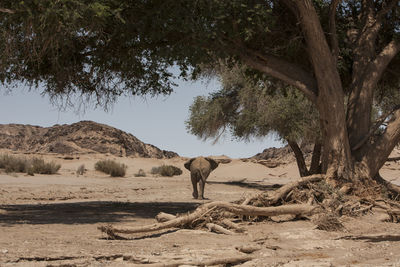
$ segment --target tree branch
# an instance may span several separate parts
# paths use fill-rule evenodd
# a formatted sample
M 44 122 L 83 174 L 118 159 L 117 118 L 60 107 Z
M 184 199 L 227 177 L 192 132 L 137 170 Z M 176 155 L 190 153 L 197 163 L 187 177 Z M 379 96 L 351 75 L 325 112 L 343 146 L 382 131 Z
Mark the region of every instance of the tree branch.
M 367 63 L 362 63 L 364 69 L 354 69 L 353 86 L 352 91 L 349 98 L 347 114 L 347 120 L 350 142 L 353 151 L 357 150 L 367 139 L 365 139 L 371 127 L 370 116 L 373 99 L 373 92 L 387 67 L 392 60 L 400 51 L 400 42 L 393 40 L 372 60 Z
M 316 80 L 307 72 L 298 66 L 292 63 L 286 61 L 282 59 L 276 57 L 272 55 L 261 54 L 257 52 L 241 47 L 239 47 L 236 52 L 237 52 L 243 61 L 245 63 L 251 67 L 269 75 L 297 88 L 302 91 L 309 100 L 315 103 L 318 90 Z
M 0 12 L 2 13 L 6 13 L 13 14 L 15 13 L 15 11 L 5 8 L 0 8 Z
M 393 40 L 388 43 L 374 60 L 369 63 L 365 71 L 364 75 L 362 75 L 361 80 L 363 81 L 360 87 L 361 90 L 368 86 L 375 88 L 376 84 L 378 83 L 387 67 L 392 60 L 400 51 L 400 44 L 397 40 Z
M 393 114 L 396 110 L 400 109 L 400 106 L 397 106 L 391 110 L 390 111 L 383 114 L 377 119 L 373 127 L 372 126 L 368 134 L 358 143 L 352 148 L 352 151 L 358 150 L 375 132 L 386 120 L 389 116 Z
M 370 174 L 371 178 L 375 176 L 386 161 L 390 154 L 393 150 L 396 145 L 400 142 L 400 109 L 397 109 L 393 114 L 384 132 L 373 144 L 369 144 L 367 148 L 364 156 L 362 162 L 364 165 L 369 167 Z
M 382 5 L 382 9 L 377 13 L 377 17 L 376 15 L 378 21 L 382 21 L 385 15 L 396 6 L 399 2 L 398 0 L 390 0 L 392 1 L 384 2 Z
M 304 177 L 309 175 L 309 172 L 306 165 L 303 153 L 297 143 L 297 142 L 292 141 L 288 140 L 288 143 L 295 155 L 296 160 L 299 171 L 301 177 Z

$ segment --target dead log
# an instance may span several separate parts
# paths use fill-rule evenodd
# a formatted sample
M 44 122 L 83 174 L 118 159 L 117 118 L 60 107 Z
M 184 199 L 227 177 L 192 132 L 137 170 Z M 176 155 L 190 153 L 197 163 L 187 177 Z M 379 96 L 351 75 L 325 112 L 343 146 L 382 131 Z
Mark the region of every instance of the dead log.
M 309 183 L 321 181 L 324 177 L 324 176 L 320 174 L 315 174 L 317 175 L 313 175 L 301 178 L 298 180 L 291 183 L 289 183 L 276 190 L 273 196 L 269 198 L 270 204 L 275 204 L 280 200 L 286 197 L 287 193 L 288 194 L 294 189 L 298 187 Z
M 231 231 L 219 225 L 212 223 L 207 223 L 206 226 L 209 230 L 209 231 L 213 231 L 217 233 L 220 233 L 228 235 L 232 235 L 235 234 Z
M 241 205 L 218 201 L 216 202 L 211 202 L 200 206 L 192 213 L 178 217 L 169 221 L 142 226 L 134 227 L 116 228 L 110 225 L 100 226 L 97 228 L 101 231 L 107 234 L 112 238 L 117 233 L 129 234 L 156 231 L 171 228 L 178 228 L 191 223 L 192 222 L 205 214 L 211 209 L 217 209 L 228 211 L 237 215 L 258 216 L 273 216 L 286 214 L 301 215 L 308 215 L 312 213 L 316 207 L 305 204 L 298 204 L 286 205 L 275 207 L 257 207 L 246 205 Z
M 248 255 L 243 255 L 245 256 L 239 256 L 223 258 L 213 259 L 209 260 L 195 261 L 173 261 L 165 263 L 142 264 L 138 264 L 133 266 L 140 267 L 177 267 L 183 265 L 194 266 L 198 266 L 205 267 L 203 266 L 225 265 L 229 265 L 227 264 L 233 265 L 249 261 L 253 259 L 254 258 Z

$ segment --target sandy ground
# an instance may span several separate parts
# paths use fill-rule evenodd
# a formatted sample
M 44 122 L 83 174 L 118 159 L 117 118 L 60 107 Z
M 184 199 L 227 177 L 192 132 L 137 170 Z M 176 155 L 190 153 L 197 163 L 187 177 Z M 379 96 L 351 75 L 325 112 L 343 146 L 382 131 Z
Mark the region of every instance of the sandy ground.
M 302 220 L 276 223 L 271 221 L 261 222 L 240 222 L 248 231 L 230 236 L 198 230 L 175 229 L 135 235 L 129 240 L 107 240 L 97 227 L 108 223 L 117 226 L 137 226 L 155 223 L 154 216 L 161 211 L 174 214 L 193 210 L 202 203 L 215 200 L 232 201 L 263 190 L 272 190 L 276 184 L 283 184 L 298 178 L 296 165 L 292 163 L 269 169 L 263 165 L 234 159 L 229 164 L 221 164 L 209 177 L 205 192 L 207 200 L 201 201 L 192 199 L 189 172 L 182 167 L 186 159 L 179 158 L 164 160 L 136 158 L 116 158 L 110 155 L 81 155 L 78 159 L 66 160 L 59 156 L 44 155 L 45 160 L 54 160 L 63 165 L 58 175 L 50 175 L 0 174 L 0 266 L 134 266 L 141 263 L 167 263 L 174 260 L 199 261 L 241 255 L 236 248 L 243 245 L 257 245 L 262 249 L 250 254 L 254 259 L 241 266 L 400 266 L 400 224 L 386 223 L 379 220 L 381 214 L 374 212 L 358 218 L 341 217 L 345 230 L 337 232 L 318 231 L 310 221 Z M 94 170 L 95 161 L 105 158 L 115 159 L 128 165 L 127 177 L 113 178 Z M 139 168 L 150 174 L 151 168 L 162 164 L 172 164 L 184 170 L 183 175 L 172 177 L 134 177 Z M 400 185 L 400 163 L 391 162 L 384 167 L 382 175 L 389 180 Z M 88 170 L 83 176 L 76 176 L 76 170 L 83 163 Z

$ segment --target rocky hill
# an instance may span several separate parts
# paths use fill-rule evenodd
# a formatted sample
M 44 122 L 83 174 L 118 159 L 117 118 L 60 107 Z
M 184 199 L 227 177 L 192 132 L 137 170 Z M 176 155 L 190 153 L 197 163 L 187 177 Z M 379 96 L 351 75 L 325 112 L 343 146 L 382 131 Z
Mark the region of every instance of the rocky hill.
M 51 127 L 45 127 L 17 124 L 8 124 L 0 125 L 0 148 L 32 153 L 53 153 L 66 154 L 89 153 L 109 153 L 118 156 L 130 156 L 154 158 L 171 158 L 179 155 L 174 152 L 162 150 L 152 145 L 143 143 L 133 135 L 109 126 L 90 121 L 82 121 L 69 125 L 55 125 Z

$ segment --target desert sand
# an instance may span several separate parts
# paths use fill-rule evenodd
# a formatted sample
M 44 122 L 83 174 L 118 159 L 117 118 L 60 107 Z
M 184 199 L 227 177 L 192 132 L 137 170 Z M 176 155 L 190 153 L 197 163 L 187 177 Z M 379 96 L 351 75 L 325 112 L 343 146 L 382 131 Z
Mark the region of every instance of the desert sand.
M 171 229 L 149 233 L 133 234 L 129 240 L 110 240 L 98 230 L 98 226 L 110 224 L 120 227 L 147 225 L 155 222 L 154 217 L 160 212 L 179 214 L 194 210 L 200 204 L 212 201 L 234 201 L 249 195 L 276 187 L 299 178 L 295 161 L 272 168 L 249 161 L 234 159 L 229 163 L 220 165 L 210 176 L 205 191 L 206 200 L 192 200 L 189 172 L 182 166 L 187 159 L 178 157 L 167 159 L 120 157 L 109 154 L 81 154 L 70 159 L 58 154 L 40 154 L 47 161 L 53 160 L 63 165 L 57 174 L 28 176 L 22 173 L 10 174 L 0 173 L 0 266 L 134 266 L 142 264 L 167 263 L 175 261 L 197 262 L 246 254 L 238 251 L 240 246 L 256 246 L 260 249 L 248 255 L 253 259 L 237 266 L 400 266 L 400 224 L 380 221 L 382 214 L 374 210 L 358 217 L 340 217 L 346 229 L 338 231 L 319 231 L 309 220 L 284 221 L 284 217 L 258 222 L 243 221 L 238 223 L 247 231 L 233 235 L 223 235 L 203 230 Z M 100 159 L 113 159 L 128 166 L 126 178 L 114 178 L 94 170 L 94 163 Z M 150 174 L 151 168 L 163 164 L 175 165 L 183 170 L 183 175 L 171 177 L 156 177 Z M 394 183 L 400 184 L 400 162 L 388 162 L 381 172 L 382 176 Z M 83 163 L 88 171 L 83 175 L 77 176 L 76 170 Z M 140 168 L 147 173 L 147 177 L 134 177 Z M 400 156 L 400 152 L 394 152 L 393 156 Z M 29 157 L 33 154 L 23 154 Z

